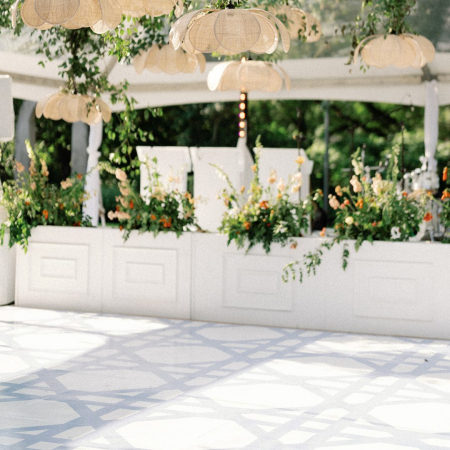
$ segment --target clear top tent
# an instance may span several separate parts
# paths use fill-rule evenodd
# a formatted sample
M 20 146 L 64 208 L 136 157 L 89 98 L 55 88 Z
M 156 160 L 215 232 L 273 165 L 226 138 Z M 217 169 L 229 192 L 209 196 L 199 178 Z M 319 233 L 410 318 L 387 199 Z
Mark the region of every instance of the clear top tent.
M 439 105 L 450 105 L 450 13 L 450 0 L 419 0 L 415 13 L 409 20 L 415 32 L 424 35 L 436 46 L 437 54 L 435 61 L 424 69 L 381 69 L 371 68 L 364 72 L 359 69 L 359 65 L 348 65 L 350 46 L 350 36 L 341 34 L 342 27 L 351 23 L 360 11 L 361 0 L 302 0 L 303 8 L 311 12 L 320 20 L 324 35 L 317 43 L 307 43 L 293 39 L 288 55 L 275 53 L 276 57 L 292 79 L 292 89 L 273 93 L 251 92 L 251 99 L 295 99 L 385 102 L 408 105 L 425 106 L 426 100 L 425 81 L 436 80 Z M 136 99 L 138 108 L 184 104 L 236 100 L 236 92 L 209 92 L 206 83 L 207 74 L 218 61 L 210 57 L 204 73 L 170 75 L 145 71 L 139 76 L 131 65 L 117 63 L 113 57 L 107 57 L 101 64 L 103 70 L 109 74 L 110 82 L 119 83 L 126 79 L 130 84 L 129 94 Z M 44 59 L 43 55 L 36 55 L 38 36 L 30 29 L 17 38 L 11 30 L 2 30 L 0 41 L 0 74 L 9 75 L 13 78 L 13 94 L 15 98 L 36 101 L 58 90 L 64 83 L 58 75 L 59 60 L 47 62 L 43 68 L 38 62 Z M 123 106 L 119 104 L 113 106 L 113 110 L 120 110 Z

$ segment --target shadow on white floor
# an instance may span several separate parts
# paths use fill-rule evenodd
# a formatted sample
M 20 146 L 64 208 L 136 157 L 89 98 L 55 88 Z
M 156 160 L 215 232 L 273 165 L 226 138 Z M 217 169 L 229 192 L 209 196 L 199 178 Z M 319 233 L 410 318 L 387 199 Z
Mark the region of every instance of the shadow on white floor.
M 95 449 L 204 450 L 208 449 L 399 450 L 450 448 L 450 342 L 402 338 L 357 335 L 145 318 L 111 316 L 26 309 L 9 306 L 0 308 L 0 448 L 49 450 L 58 449 L 90 450 Z

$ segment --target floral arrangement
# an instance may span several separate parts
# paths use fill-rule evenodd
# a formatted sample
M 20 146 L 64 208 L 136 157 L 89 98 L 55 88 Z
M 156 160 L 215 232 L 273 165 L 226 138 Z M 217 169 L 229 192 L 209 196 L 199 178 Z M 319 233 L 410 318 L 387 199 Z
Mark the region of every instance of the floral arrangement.
M 308 229 L 309 224 L 308 219 L 312 209 L 311 203 L 307 201 L 292 202 L 290 194 L 298 193 L 301 187 L 302 176 L 299 171 L 285 182 L 282 178 L 278 178 L 276 172 L 272 171 L 268 180 L 269 186 L 264 189 L 261 185 L 259 175 L 259 152 L 257 151 L 255 157 L 255 163 L 252 167 L 254 175 L 250 188 L 247 192 L 244 186 L 237 190 L 232 184 L 228 176 L 221 168 L 214 166 L 219 175 L 227 181 L 230 190 L 224 189 L 220 196 L 228 208 L 223 217 L 219 231 L 228 235 L 228 245 L 234 240 L 238 248 L 242 248 L 248 243 L 247 251 L 260 242 L 268 254 L 272 243 L 280 243 L 283 247 L 289 242 L 290 238 L 302 236 Z M 305 161 L 300 155 L 296 162 L 299 166 Z M 295 249 L 296 243 L 292 239 L 292 245 Z
M 443 242 L 450 243 L 450 238 L 446 236 L 450 228 L 450 188 L 446 188 L 443 192 L 441 199 L 442 203 L 442 210 L 440 214 L 440 221 L 444 228 Z M 448 167 L 445 167 L 444 169 L 442 178 L 444 182 L 448 182 Z
M 83 217 L 82 206 L 87 197 L 84 189 L 85 177 L 80 174 L 72 176 L 61 182 L 60 186 L 48 182 L 49 173 L 47 165 L 40 152 L 32 149 L 31 145 L 27 141 L 27 149 L 30 160 L 30 167 L 28 172 L 21 163 L 16 162 L 15 167 L 17 174 L 16 180 L 3 183 L 3 196 L 0 203 L 7 211 L 8 219 L 0 225 L 0 237 L 2 245 L 6 233 L 9 229 L 9 247 L 17 243 L 27 250 L 28 242 L 32 228 L 42 225 L 65 226 L 90 226 L 90 217 Z
M 397 182 L 399 173 L 397 151 L 394 151 L 387 169 L 386 180 L 378 172 L 373 179 L 368 179 L 364 174 L 362 161 L 357 152 L 354 156 L 352 163 L 355 172 L 350 181 L 350 186 L 346 187 L 336 186 L 335 195 L 329 195 L 329 205 L 336 211 L 335 234 L 332 240 L 325 241 L 316 251 L 308 253 L 302 262 L 296 261 L 285 266 L 283 276 L 286 281 L 291 275 L 295 280 L 297 266 L 300 282 L 303 278 L 303 269 L 308 275 L 315 272 L 317 267 L 320 263 L 324 248 L 329 249 L 336 243 L 348 240 L 354 240 L 356 252 L 365 241 L 407 241 L 418 233 L 422 222 L 432 220 L 433 216 L 426 208 L 428 197 L 425 193 L 414 193 L 409 195 L 399 189 Z M 349 252 L 347 243 L 343 251 L 343 268 L 347 268 Z
M 169 176 L 168 183 L 165 187 L 160 180 L 161 176 L 157 169 L 157 158 L 147 162 L 149 178 L 148 192 L 144 196 L 140 195 L 135 182 L 130 181 L 124 171 L 120 169 L 113 169 L 109 166 L 103 165 L 102 168 L 114 173 L 118 181 L 121 195 L 116 198 L 117 203 L 115 211 L 108 211 L 108 218 L 112 220 L 117 219 L 120 225 L 120 229 L 124 231 L 124 240 L 128 239 L 132 230 L 137 230 L 141 233 L 152 232 L 155 236 L 161 232 L 175 232 L 178 238 L 182 233 L 193 227 L 197 227 L 197 221 L 195 215 L 195 207 L 196 201 L 189 192 L 183 193 L 175 186 L 181 181 L 178 176 Z
M 356 157 L 353 161 L 354 173 L 350 182 L 351 187 L 342 188 L 338 186 L 335 191 L 336 195 L 330 195 L 329 204 L 336 212 L 335 228 L 337 241 L 348 240 L 355 240 L 355 248 L 358 249 L 364 241 L 407 241 L 418 233 L 420 225 L 423 220 L 428 221 L 432 219 L 431 214 L 423 212 L 424 206 L 421 196 L 416 194 L 409 195 L 405 192 L 399 192 L 397 184 L 399 175 L 397 156 L 395 151 L 390 160 L 385 181 L 379 172 L 372 180 L 368 180 L 363 174 L 363 168 L 360 158 Z

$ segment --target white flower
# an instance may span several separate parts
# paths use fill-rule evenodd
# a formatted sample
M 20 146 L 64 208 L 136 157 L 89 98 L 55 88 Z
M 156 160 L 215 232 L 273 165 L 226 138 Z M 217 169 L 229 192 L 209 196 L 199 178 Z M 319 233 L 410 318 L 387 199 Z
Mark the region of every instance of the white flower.
M 297 172 L 292 178 L 292 180 L 296 183 L 300 185 L 302 184 L 302 174 L 301 172 Z
M 240 211 L 238 207 L 236 206 L 234 207 L 228 211 L 228 215 L 233 218 L 237 217 Z
M 268 179 L 268 182 L 271 184 L 275 183 L 277 179 L 277 172 L 275 170 L 271 170 L 270 175 Z
M 284 191 L 286 188 L 286 186 L 283 180 L 283 178 L 280 178 L 280 180 L 277 187 L 280 192 L 284 192 Z
M 115 172 L 115 174 L 116 178 L 120 181 L 123 181 L 127 180 L 127 176 L 125 172 L 122 170 L 118 168 L 117 168 Z
M 274 229 L 274 234 L 279 234 L 288 232 L 287 231 L 287 222 L 281 221 Z
M 295 193 L 299 192 L 299 191 L 301 187 L 301 185 L 299 184 L 294 184 L 291 189 L 292 194 L 293 193 Z
M 353 187 L 353 189 L 355 193 L 358 193 L 362 191 L 362 185 L 359 180 L 356 176 L 357 175 L 353 175 L 352 179 L 351 179 L 350 183 Z
M 398 239 L 401 237 L 401 231 L 399 227 L 392 227 L 391 230 L 391 237 L 393 240 Z
M 345 220 L 345 223 L 350 226 L 351 225 L 354 223 L 354 218 L 352 216 L 348 216 Z

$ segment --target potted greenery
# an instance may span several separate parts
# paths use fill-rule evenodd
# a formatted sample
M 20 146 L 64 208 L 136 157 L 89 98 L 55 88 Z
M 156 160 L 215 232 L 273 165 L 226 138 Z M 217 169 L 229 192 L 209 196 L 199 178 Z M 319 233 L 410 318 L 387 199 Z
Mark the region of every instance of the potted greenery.
M 219 194 L 227 207 L 219 230 L 220 234 L 195 234 L 194 239 L 193 314 L 196 319 L 218 321 L 285 326 L 297 326 L 297 318 L 293 311 L 297 307 L 294 300 L 298 286 L 284 284 L 281 279 L 282 268 L 297 254 L 314 248 L 316 240 L 303 238 L 309 233 L 309 215 L 312 209 L 310 201 L 293 201 L 291 196 L 299 191 L 302 180 L 298 168 L 304 161 L 300 156 L 297 161 L 298 167 L 293 167 L 293 176 L 285 180 L 279 179 L 274 171 L 270 174 L 267 187 L 263 188 L 259 174 L 259 155 L 257 151 L 253 168 L 254 175 L 249 189 L 233 187 L 226 173 L 216 166 L 217 173 L 228 182 L 229 187 Z
M 116 228 L 108 227 L 103 233 L 103 282 L 102 311 L 109 312 L 183 318 L 190 318 L 191 311 L 190 302 L 192 234 L 188 232 L 196 229 L 195 205 L 196 201 L 189 192 L 180 192 L 178 187 L 179 179 L 176 175 L 170 176 L 166 186 L 161 180 L 156 159 L 147 162 L 149 182 L 144 194 L 141 196 L 137 187 L 121 169 L 112 169 L 108 164 L 103 164 L 102 168 L 114 173 L 119 184 L 120 194 L 116 199 L 117 205 L 115 210 L 108 213 L 109 220 L 118 220 L 121 233 Z

